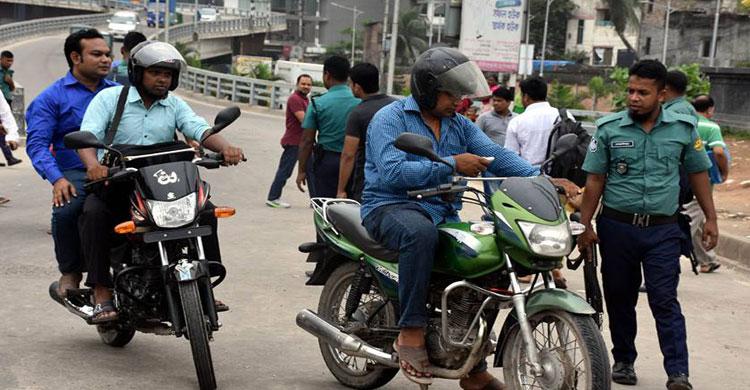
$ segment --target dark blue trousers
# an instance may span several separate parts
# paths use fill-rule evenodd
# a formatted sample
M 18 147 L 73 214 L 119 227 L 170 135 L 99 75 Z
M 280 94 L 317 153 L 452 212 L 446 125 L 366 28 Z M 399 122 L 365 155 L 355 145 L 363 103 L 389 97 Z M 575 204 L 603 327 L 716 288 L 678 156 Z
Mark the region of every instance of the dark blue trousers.
M 310 181 L 315 184 L 311 186 L 311 196 L 320 197 L 335 198 L 337 194 L 340 159 L 340 153 L 329 151 L 324 151 L 314 154 L 312 161 L 312 169 L 313 177 Z
M 267 198 L 269 200 L 276 200 L 281 197 L 283 188 L 289 178 L 292 174 L 295 166 L 298 160 L 298 145 L 283 145 L 284 150 L 281 156 L 276 174 Z
M 86 180 L 86 172 L 82 170 L 67 170 L 62 172 L 64 176 L 70 183 L 76 187 L 78 196 L 73 198 L 70 203 L 66 203 L 61 207 L 52 207 L 51 227 L 55 248 L 55 252 L 60 273 L 79 273 L 84 271 L 84 263 L 80 240 L 79 229 L 79 217 L 83 211 L 83 207 L 86 197 L 86 193 L 83 187 Z
M 438 230 L 430 217 L 421 207 L 413 203 L 401 203 L 381 206 L 374 210 L 364 218 L 363 225 L 374 239 L 380 242 L 389 249 L 399 252 L 399 298 L 400 314 L 399 327 L 425 327 L 427 322 L 427 315 L 426 306 L 431 272 L 438 241 Z
M 664 369 L 668 375 L 683 373 L 688 374 L 688 356 L 685 321 L 677 297 L 680 269 L 680 244 L 683 236 L 677 223 L 652 226 L 643 228 L 620 222 L 601 216 L 597 223 L 602 261 L 602 272 L 603 288 L 613 346 L 612 352 L 615 362 L 633 363 L 637 356 L 635 341 L 637 330 L 636 313 L 635 309 L 639 294 L 638 290 L 644 276 L 649 305 L 656 323 L 658 338 L 663 358 Z

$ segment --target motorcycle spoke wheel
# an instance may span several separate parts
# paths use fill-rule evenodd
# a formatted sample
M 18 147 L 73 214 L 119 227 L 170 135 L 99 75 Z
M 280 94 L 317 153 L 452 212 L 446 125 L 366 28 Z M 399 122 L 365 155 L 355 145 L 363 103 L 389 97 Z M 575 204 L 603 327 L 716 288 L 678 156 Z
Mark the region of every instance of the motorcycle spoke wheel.
M 519 330 L 515 332 L 505 350 L 504 367 L 506 378 L 511 378 L 510 382 L 514 383 L 516 388 L 526 390 L 578 390 L 610 389 L 609 361 L 601 335 L 593 320 L 589 317 L 575 315 L 560 311 L 543 311 L 530 317 L 529 321 L 532 332 L 532 339 L 544 372 L 541 376 L 534 375 L 531 363 L 528 359 L 523 339 Z

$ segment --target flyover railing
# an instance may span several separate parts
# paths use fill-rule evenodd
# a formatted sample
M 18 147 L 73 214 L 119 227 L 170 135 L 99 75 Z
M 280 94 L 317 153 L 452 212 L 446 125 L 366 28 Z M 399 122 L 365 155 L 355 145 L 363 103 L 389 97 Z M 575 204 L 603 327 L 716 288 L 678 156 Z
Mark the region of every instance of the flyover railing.
M 53 7 L 75 9 L 84 10 L 94 12 L 100 12 L 117 9 L 139 9 L 143 7 L 142 5 L 129 2 L 131 1 L 108 0 L 3 0 L 3 2 L 31 5 Z
M 8 24 L 0 25 L 0 43 L 13 42 L 30 38 L 35 36 L 46 35 L 66 31 L 74 24 L 80 24 L 97 25 L 106 23 L 106 20 L 111 17 L 109 14 L 92 14 L 94 15 L 72 16 L 46 18 Z
M 206 21 L 195 23 L 185 23 L 169 27 L 169 39 L 173 42 L 181 42 L 190 41 L 196 39 L 204 39 L 246 35 L 256 33 L 261 33 L 269 31 L 278 31 L 286 28 L 286 21 L 283 15 L 277 14 L 273 14 L 267 17 L 245 17 L 212 21 Z M 162 31 L 152 37 L 159 40 L 164 40 L 164 32 Z

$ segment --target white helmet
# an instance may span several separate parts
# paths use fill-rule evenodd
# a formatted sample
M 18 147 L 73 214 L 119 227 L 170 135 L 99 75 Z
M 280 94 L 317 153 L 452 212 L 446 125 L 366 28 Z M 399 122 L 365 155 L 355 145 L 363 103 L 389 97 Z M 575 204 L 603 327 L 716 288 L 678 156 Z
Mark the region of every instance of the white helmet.
M 156 66 L 173 70 L 173 75 L 171 84 L 169 88 L 170 91 L 176 89 L 179 83 L 179 72 L 187 67 L 186 62 L 181 54 L 171 45 L 167 43 L 158 41 L 144 41 L 133 48 L 130 55 L 130 59 L 128 63 L 128 76 L 131 84 L 136 86 L 141 85 L 143 78 L 143 71 L 148 68 Z

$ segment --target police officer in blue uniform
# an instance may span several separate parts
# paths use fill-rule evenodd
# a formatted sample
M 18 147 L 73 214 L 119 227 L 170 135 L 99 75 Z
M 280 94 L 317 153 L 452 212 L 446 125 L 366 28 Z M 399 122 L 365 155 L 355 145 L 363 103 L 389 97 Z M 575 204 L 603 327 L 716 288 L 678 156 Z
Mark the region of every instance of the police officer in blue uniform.
M 583 168 L 588 174 L 582 207 L 582 222 L 587 229 L 578 239 L 579 250 L 589 255 L 594 243 L 600 243 L 603 285 L 613 346 L 612 352 L 615 362 L 612 374 L 613 382 L 635 386 L 637 379 L 634 368 L 636 356 L 635 339 L 637 329 L 635 308 L 642 274 L 648 291 L 648 301 L 656 323 L 657 332 L 668 380 L 666 385 L 669 390 L 690 390 L 685 322 L 677 297 L 677 287 L 679 282 L 681 241 L 688 238 L 682 234 L 677 222 L 680 164 L 685 168 L 697 199 L 707 218 L 704 226 L 703 245 L 708 249 L 715 247 L 718 237 L 716 215 L 710 191 L 707 171 L 711 165 L 697 132 L 695 118 L 662 109 L 667 69 L 658 61 L 644 60 L 633 65 L 629 71 L 628 92 L 628 110 L 599 119 Z M 603 209 L 597 221 L 598 236 L 590 223 L 602 196 Z

